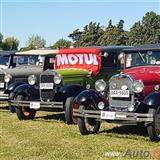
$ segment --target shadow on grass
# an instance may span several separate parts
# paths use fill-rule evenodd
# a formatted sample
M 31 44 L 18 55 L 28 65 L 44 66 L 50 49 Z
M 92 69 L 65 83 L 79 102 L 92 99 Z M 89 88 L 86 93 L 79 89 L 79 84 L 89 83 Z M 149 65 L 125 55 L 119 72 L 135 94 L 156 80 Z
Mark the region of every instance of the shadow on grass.
M 112 137 L 124 138 L 124 135 L 126 139 L 128 136 L 129 140 L 131 138 L 135 139 L 135 137 L 130 137 L 133 136 L 137 136 L 148 137 L 148 135 L 146 127 L 142 125 L 143 126 L 138 125 L 140 126 L 136 125 L 138 126 L 130 125 L 125 125 L 123 126 L 115 127 L 111 129 L 101 131 L 98 133 L 106 133 L 107 135 L 108 137 L 108 135 Z
M 65 120 L 64 113 L 57 113 L 57 114 L 42 116 L 38 116 L 34 118 L 37 120 L 43 119 L 46 120 L 59 120 L 65 122 Z

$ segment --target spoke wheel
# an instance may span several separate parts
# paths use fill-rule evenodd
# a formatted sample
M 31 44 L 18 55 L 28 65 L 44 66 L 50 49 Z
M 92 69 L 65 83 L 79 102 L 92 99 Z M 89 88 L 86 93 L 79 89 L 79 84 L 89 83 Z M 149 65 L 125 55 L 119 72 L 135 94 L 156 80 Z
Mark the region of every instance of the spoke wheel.
M 160 140 L 160 105 L 156 110 L 154 109 L 150 110 L 153 111 L 154 115 L 154 120 L 152 124 L 149 124 L 147 128 L 149 136 L 151 140 L 152 141 L 159 142 Z
M 73 116 L 74 101 L 75 97 L 71 97 L 67 98 L 65 105 L 65 119 L 67 124 L 77 124 L 77 118 Z
M 82 135 L 93 134 L 98 132 L 100 128 L 100 122 L 93 118 L 81 117 L 79 117 L 78 120 L 78 124 L 80 132 Z M 92 104 L 86 107 L 82 106 L 79 107 L 84 107 L 80 109 L 86 108 L 84 109 L 89 110 L 94 110 L 94 108 Z
M 18 117 L 19 120 L 25 120 L 34 119 L 36 112 L 36 110 L 31 109 L 28 107 L 23 106 L 21 107 L 15 107 L 16 111 L 16 113 Z M 19 101 L 20 101 L 27 100 L 25 101 L 29 100 L 29 97 L 27 96 L 18 95 L 15 100 L 18 102 Z
M 155 129 L 156 133 L 160 140 L 160 106 L 159 106 L 155 116 Z

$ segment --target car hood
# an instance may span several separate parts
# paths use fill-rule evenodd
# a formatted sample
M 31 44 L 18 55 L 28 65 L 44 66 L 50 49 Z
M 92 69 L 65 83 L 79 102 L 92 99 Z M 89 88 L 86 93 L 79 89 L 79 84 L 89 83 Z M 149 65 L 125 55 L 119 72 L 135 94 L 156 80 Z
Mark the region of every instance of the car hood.
M 124 73 L 127 74 L 131 75 L 134 79 L 139 80 L 140 80 L 144 83 L 145 87 L 145 92 L 148 93 L 152 91 L 155 85 L 160 84 L 160 66 L 148 66 L 142 67 L 143 66 L 139 67 L 136 67 L 128 69 L 125 70 Z
M 9 67 L 5 65 L 0 65 L 0 69 L 7 69 Z
M 55 70 L 55 71 L 60 74 L 64 77 L 76 77 L 76 76 L 80 77 L 87 76 L 91 75 L 90 71 L 82 69 L 59 69 Z
M 14 68 L 4 69 L 4 72 L 13 76 L 24 76 L 25 77 L 29 75 L 39 75 L 42 71 L 43 70 L 42 67 L 38 66 L 22 66 L 20 67 L 21 66 Z

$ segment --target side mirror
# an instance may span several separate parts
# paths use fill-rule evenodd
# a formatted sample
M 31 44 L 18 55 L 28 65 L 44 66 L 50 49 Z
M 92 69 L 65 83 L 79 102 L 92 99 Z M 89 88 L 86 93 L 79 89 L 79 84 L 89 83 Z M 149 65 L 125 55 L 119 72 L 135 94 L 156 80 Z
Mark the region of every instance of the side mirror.
M 147 53 L 150 57 L 151 56 L 153 52 L 151 51 L 147 51 Z
M 121 65 L 123 65 L 125 61 L 125 54 L 122 52 L 121 52 L 118 57 L 118 58 L 120 61 Z
M 103 56 L 106 58 L 110 55 L 106 52 L 105 51 Z
M 123 52 L 121 52 L 118 57 L 119 60 L 124 59 L 124 55 L 125 56 Z

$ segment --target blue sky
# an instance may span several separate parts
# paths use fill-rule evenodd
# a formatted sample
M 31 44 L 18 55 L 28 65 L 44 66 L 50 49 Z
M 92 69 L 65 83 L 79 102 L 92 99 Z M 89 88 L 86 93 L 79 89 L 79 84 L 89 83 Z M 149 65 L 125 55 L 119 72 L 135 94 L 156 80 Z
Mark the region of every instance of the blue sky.
M 70 0 L 36 0 L 0 0 L 0 31 L 4 36 L 5 39 L 8 36 L 13 36 L 17 38 L 20 42 L 20 47 L 24 47 L 29 36 L 33 34 L 37 34 L 42 36 L 47 42 L 47 46 L 52 45 L 56 41 L 61 38 L 68 39 L 67 35 L 77 28 L 82 29 L 87 24 L 91 21 L 95 22 L 99 22 L 105 26 L 108 24 L 109 19 L 112 19 L 113 24 L 116 24 L 122 18 L 125 22 L 124 28 L 127 30 L 137 21 L 142 19 L 146 12 L 150 11 L 154 11 L 158 14 L 160 14 L 160 0 L 98 0 L 76 0 L 78 1 Z

